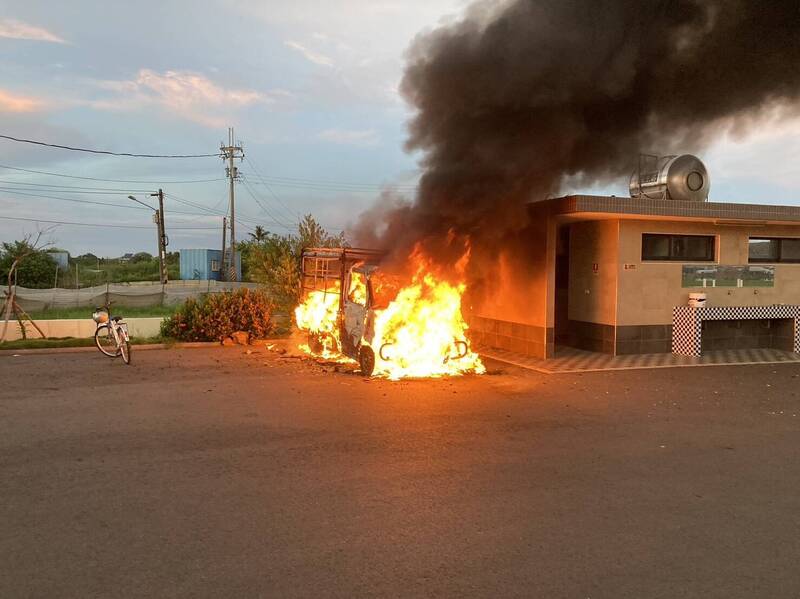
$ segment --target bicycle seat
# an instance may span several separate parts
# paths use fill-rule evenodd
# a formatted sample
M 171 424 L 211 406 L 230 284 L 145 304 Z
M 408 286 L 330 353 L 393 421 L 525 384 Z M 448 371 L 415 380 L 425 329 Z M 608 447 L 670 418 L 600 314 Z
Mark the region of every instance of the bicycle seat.
M 110 318 L 112 319 L 110 320 L 117 322 L 121 321 L 124 318 L 121 316 L 114 316 Z

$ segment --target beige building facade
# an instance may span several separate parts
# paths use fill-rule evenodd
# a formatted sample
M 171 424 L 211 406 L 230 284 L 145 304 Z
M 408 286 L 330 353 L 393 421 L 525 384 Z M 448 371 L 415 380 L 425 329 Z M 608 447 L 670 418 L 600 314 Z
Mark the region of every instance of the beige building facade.
M 589 196 L 569 196 L 530 205 L 532 225 L 526 233 L 530 245 L 525 261 L 536 268 L 515 267 L 516 276 L 502 276 L 494 295 L 474 308 L 470 320 L 473 338 L 481 344 L 543 358 L 552 357 L 559 345 L 612 354 L 671 352 L 674 308 L 687 305 L 690 293 L 706 293 L 708 306 L 750 307 L 800 303 L 800 207 Z M 785 347 L 792 333 L 788 323 L 758 319 L 744 319 L 704 324 L 703 347 L 710 350 L 755 347 Z

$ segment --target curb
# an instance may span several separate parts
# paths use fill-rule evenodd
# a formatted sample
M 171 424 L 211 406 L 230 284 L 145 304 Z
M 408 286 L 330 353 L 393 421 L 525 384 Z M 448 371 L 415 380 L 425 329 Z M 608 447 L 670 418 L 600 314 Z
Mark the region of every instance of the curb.
M 98 352 L 97 347 L 93 346 L 67 347 L 12 349 L 0 349 L 0 357 L 7 357 L 15 355 L 31 355 L 60 354 L 90 352 Z M 219 342 L 183 342 L 185 343 L 162 344 L 148 344 L 134 345 L 133 348 L 137 351 L 143 350 L 176 349 L 207 348 L 215 347 L 224 348 Z

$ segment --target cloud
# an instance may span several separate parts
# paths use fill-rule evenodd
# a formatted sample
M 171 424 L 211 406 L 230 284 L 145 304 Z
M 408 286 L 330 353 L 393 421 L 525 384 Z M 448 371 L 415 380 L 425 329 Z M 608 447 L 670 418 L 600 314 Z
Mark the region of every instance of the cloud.
M 780 197 L 780 201 L 795 201 L 800 190 L 800 163 L 789 158 L 800 154 L 800 117 L 789 111 L 777 109 L 754 122 L 744 131 L 729 131 L 719 137 L 704 153 L 712 178 L 712 196 L 719 201 L 731 200 L 750 201 L 779 189 L 785 191 Z M 720 193 L 715 193 L 715 178 L 719 183 L 716 188 Z
M 239 109 L 257 104 L 272 104 L 291 95 L 288 91 L 274 90 L 264 93 L 253 90 L 223 87 L 199 73 L 187 71 L 167 71 L 159 73 L 149 69 L 141 69 L 135 78 L 130 80 L 114 80 L 97 82 L 98 87 L 116 93 L 115 98 L 95 100 L 89 103 L 94 108 L 106 110 L 133 110 L 154 105 L 160 106 L 170 112 L 201 124 L 216 128 L 230 121 L 231 115 Z
M 68 43 L 57 35 L 43 28 L 12 19 L 0 18 L 0 37 L 15 39 L 40 41 L 56 43 Z
M 25 96 L 16 95 L 2 89 L 0 89 L 0 112 L 22 113 L 26 113 L 38 111 L 44 107 L 44 102 L 37 98 Z
M 333 61 L 329 57 L 311 50 L 297 42 L 289 40 L 285 42 L 286 46 L 299 52 L 309 61 L 315 64 L 328 67 L 333 66 Z
M 350 145 L 366 147 L 378 145 L 379 141 L 378 134 L 374 129 L 362 130 L 350 130 L 334 128 L 321 131 L 316 137 L 320 140 L 342 145 Z

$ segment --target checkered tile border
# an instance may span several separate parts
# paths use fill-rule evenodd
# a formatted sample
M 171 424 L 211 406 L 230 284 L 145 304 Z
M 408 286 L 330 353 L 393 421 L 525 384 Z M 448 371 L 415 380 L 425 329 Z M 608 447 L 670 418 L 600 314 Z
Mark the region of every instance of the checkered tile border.
M 790 318 L 794 319 L 794 352 L 800 353 L 800 327 L 797 322 L 800 317 L 800 305 L 771 305 L 769 306 L 720 306 L 696 308 L 688 306 L 680 306 L 673 309 L 672 353 L 676 354 L 696 357 L 701 355 L 702 320 L 708 320 L 781 319 Z

